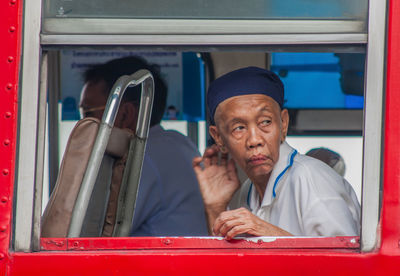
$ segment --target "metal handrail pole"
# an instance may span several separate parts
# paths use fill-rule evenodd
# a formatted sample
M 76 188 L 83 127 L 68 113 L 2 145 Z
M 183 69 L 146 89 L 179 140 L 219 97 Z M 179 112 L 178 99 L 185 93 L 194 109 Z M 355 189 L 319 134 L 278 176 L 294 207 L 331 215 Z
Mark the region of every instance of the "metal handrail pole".
M 135 144 L 130 146 L 126 169 L 129 169 L 126 183 L 123 183 L 128 186 L 121 187 L 121 194 L 119 200 L 119 204 L 117 212 L 117 218 L 113 236 L 123 237 L 124 236 L 128 236 L 130 232 L 135 209 L 141 175 L 141 173 L 147 139 L 150 126 L 150 121 L 154 92 L 154 84 L 153 79 L 148 78 L 142 84 L 141 106 L 139 110 L 138 121 L 135 140 L 131 142 Z
M 140 70 L 129 76 L 122 76 L 117 80 L 112 89 L 106 105 L 100 126 L 98 132 L 89 160 L 87 167 L 74 207 L 69 228 L 68 237 L 79 237 L 90 199 L 97 177 L 102 160 L 115 120 L 121 102 L 126 89 L 130 86 L 135 86 L 143 82 L 148 78 L 153 79 L 151 73 L 147 70 Z

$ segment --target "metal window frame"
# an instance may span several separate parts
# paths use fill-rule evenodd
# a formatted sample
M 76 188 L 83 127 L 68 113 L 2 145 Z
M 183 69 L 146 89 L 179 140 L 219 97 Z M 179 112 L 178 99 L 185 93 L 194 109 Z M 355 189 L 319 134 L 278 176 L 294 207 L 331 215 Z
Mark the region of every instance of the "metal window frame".
M 369 0 L 368 38 L 366 63 L 364 123 L 363 160 L 362 210 L 361 219 L 362 223 L 361 234 L 361 250 L 364 252 L 372 251 L 377 246 L 378 238 L 377 233 L 378 227 L 380 199 L 379 194 L 380 184 L 382 181 L 382 150 L 384 98 L 385 59 L 387 0 Z
M 255 34 L 250 32 L 242 35 L 232 34 L 198 34 L 194 35 L 184 34 L 94 34 L 50 34 L 40 33 L 41 27 L 41 14 L 42 0 L 24 1 L 24 10 L 29 12 L 24 13 L 24 40 L 22 52 L 23 56 L 21 64 L 22 71 L 20 93 L 19 137 L 17 159 L 15 221 L 14 250 L 29 252 L 39 244 L 38 227 L 38 204 L 34 210 L 35 183 L 41 181 L 42 153 L 41 138 L 45 130 L 45 124 L 39 124 L 37 120 L 43 116 L 39 103 L 43 97 L 42 93 L 46 89 L 39 89 L 41 57 L 42 47 L 81 46 L 97 45 L 102 46 L 124 46 L 157 47 L 166 49 L 177 48 L 188 49 L 198 48 L 215 50 L 219 47 L 244 48 L 272 49 L 282 51 L 289 49 L 293 50 L 328 49 L 352 51 L 360 51 L 367 47 L 365 112 L 364 127 L 364 157 L 368 151 L 368 158 L 363 159 L 363 189 L 361 249 L 365 252 L 373 250 L 376 246 L 379 208 L 379 184 L 381 180 L 381 148 L 382 134 L 375 129 L 382 129 L 385 30 L 386 0 L 383 6 L 381 0 L 369 0 L 369 9 L 368 34 L 363 33 L 342 33 L 338 32 L 320 34 L 312 33 L 286 34 Z M 36 194 L 40 193 L 36 187 Z M 33 91 L 42 91 L 38 94 Z M 33 235 L 34 225 L 36 230 Z M 42 72 L 47 71 L 43 67 Z
M 295 46 L 299 45 L 314 46 L 318 47 L 335 45 L 340 46 L 344 45 L 351 50 L 351 47 L 364 46 L 367 42 L 367 34 L 363 33 L 346 34 L 338 33 L 330 34 L 250 34 L 240 35 L 230 34 L 192 35 L 183 34 L 167 35 L 163 34 L 151 35 L 136 35 L 124 34 L 126 35 L 113 34 L 97 35 L 99 34 L 85 35 L 80 35 L 74 34 L 70 35 L 64 34 L 41 34 L 41 44 L 44 46 L 86 46 L 90 45 L 109 46 L 127 46 L 131 45 L 140 46 L 165 47 L 172 46 L 176 47 L 195 46 L 205 47 L 226 46 L 260 46 L 264 48 L 271 46 L 278 47 L 279 51 L 285 50 L 285 46 Z M 310 51 L 310 49 L 305 48 L 304 51 Z M 359 47 L 356 51 L 360 51 Z
M 201 34 L 215 34 L 219 35 L 224 34 L 280 34 L 284 33 L 288 34 L 319 33 L 362 33 L 366 28 L 366 23 L 361 20 L 330 20 L 326 19 L 316 20 L 295 19 L 279 20 L 275 19 L 253 20 L 245 20 L 241 19 L 233 20 L 187 19 L 124 19 L 102 18 L 43 18 L 43 33 L 50 34 L 74 34 L 89 35 L 96 34 L 100 35 L 115 34 L 117 29 L 118 35 L 131 34 L 135 35 L 142 34 L 165 34 L 169 35 L 180 34 L 196 35 Z
M 18 135 L 17 153 L 16 200 L 14 214 L 14 250 L 19 251 L 28 252 L 32 250 L 33 215 L 36 175 L 40 166 L 43 166 L 42 162 L 37 162 L 43 154 L 36 151 L 42 150 L 39 144 L 39 137 L 45 137 L 39 134 L 39 87 L 40 79 L 39 75 L 41 55 L 40 36 L 41 10 L 41 0 L 31 0 L 29 1 L 24 1 L 24 11 L 29 10 L 29 12 L 24 12 L 23 40 L 21 66 L 20 96 Z M 46 124 L 41 124 L 42 129 Z

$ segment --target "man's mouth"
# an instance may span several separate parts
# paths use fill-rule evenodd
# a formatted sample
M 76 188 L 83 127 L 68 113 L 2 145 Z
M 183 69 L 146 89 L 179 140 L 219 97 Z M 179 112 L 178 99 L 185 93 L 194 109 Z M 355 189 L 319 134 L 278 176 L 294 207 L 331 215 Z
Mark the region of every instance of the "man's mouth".
M 253 166 L 259 165 L 267 163 L 269 163 L 273 160 L 271 158 L 266 155 L 261 154 L 257 154 L 250 157 L 247 161 L 247 163 Z

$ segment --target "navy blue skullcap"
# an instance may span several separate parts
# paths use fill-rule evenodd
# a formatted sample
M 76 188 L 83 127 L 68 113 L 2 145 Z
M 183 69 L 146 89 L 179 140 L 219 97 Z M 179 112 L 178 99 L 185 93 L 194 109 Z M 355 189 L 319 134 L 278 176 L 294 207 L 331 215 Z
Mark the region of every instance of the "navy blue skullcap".
M 282 82 L 276 74 L 268 70 L 256 67 L 247 67 L 230 72 L 218 78 L 210 84 L 207 96 L 207 104 L 212 124 L 215 124 L 214 119 L 215 112 L 219 104 L 229 98 L 236 96 L 255 94 L 261 94 L 269 96 L 277 102 L 281 108 L 283 107 L 284 97 L 284 87 Z

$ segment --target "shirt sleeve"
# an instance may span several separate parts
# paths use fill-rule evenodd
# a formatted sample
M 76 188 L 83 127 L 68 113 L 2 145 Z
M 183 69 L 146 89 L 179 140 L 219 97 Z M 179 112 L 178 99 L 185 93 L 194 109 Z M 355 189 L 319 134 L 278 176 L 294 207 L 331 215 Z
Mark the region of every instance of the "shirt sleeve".
M 329 167 L 324 164 L 319 166 L 318 162 L 310 171 L 310 166 L 303 166 L 301 175 L 298 177 L 299 181 L 298 204 L 301 213 L 303 230 L 306 236 L 348 236 L 359 235 L 360 227 L 359 219 L 360 215 L 360 207 L 356 198 L 350 192 L 354 192 L 346 181 Z
M 331 198 L 333 199 L 321 198 L 323 199 L 318 199 L 312 204 L 304 215 L 303 221 L 304 225 L 305 233 L 308 236 L 354 236 L 359 235 L 359 232 L 357 222 L 353 220 L 351 212 L 344 202 L 339 198 Z

